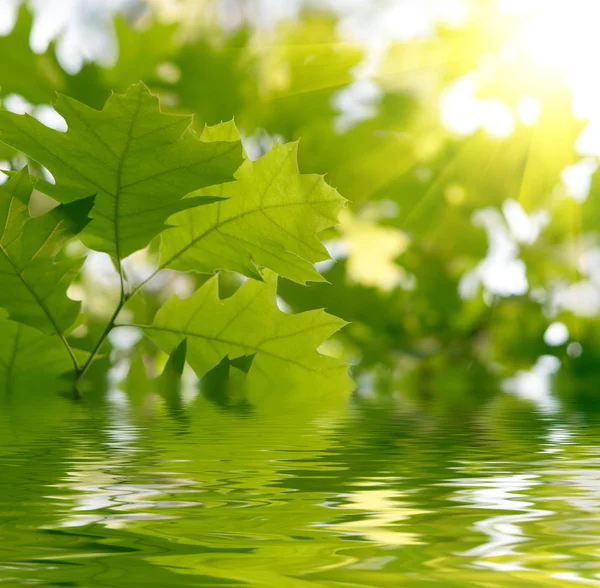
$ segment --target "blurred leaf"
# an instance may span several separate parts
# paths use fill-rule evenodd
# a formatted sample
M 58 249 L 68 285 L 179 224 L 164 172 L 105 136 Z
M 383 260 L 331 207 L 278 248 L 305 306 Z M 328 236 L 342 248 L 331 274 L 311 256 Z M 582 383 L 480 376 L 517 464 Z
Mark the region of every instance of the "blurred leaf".
M 248 104 L 252 104 L 257 98 L 258 89 L 254 71 L 255 61 L 248 46 L 248 35 L 243 31 L 222 43 L 214 44 L 206 40 L 185 44 L 180 47 L 166 67 L 167 76 L 151 76 L 151 85 L 159 91 L 169 93 L 176 101 L 177 109 L 195 113 L 201 122 L 212 125 L 240 116 Z M 220 99 L 214 100 L 216 92 Z
M 65 75 L 56 58 L 52 44 L 44 54 L 35 54 L 30 47 L 30 38 L 33 22 L 33 18 L 26 5 L 22 3 L 13 31 L 5 36 L 0 36 L 0 52 L 4 57 L 0 62 L 0 95 L 17 94 L 34 104 L 49 103 L 55 98 L 56 89 L 63 89 Z
M 363 51 L 359 46 L 342 40 L 337 33 L 335 20 L 327 17 L 317 16 L 308 16 L 302 20 L 283 23 L 278 29 L 273 39 L 260 37 L 255 40 L 259 57 L 259 101 L 248 106 L 255 107 L 254 124 L 249 124 L 250 131 L 257 126 L 291 139 L 299 138 L 305 126 L 319 120 L 329 120 L 337 113 L 332 97 L 342 88 L 346 87 L 354 80 L 353 69 L 363 59 Z
M 130 400 L 134 405 L 143 405 L 151 394 L 157 394 L 163 398 L 170 409 L 176 411 L 182 409 L 181 386 L 181 380 L 186 358 L 187 344 L 185 338 L 172 352 L 168 359 L 160 376 L 156 377 L 150 377 L 146 367 L 144 355 L 140 350 L 133 355 L 128 373 L 126 378 L 120 387 L 127 393 Z
M 140 28 L 119 17 L 115 19 L 115 30 L 119 53 L 115 64 L 107 67 L 94 63 L 85 63 L 79 72 L 72 74 L 63 69 L 56 55 L 55 44 L 50 42 L 48 49 L 42 54 L 35 54 L 30 46 L 34 18 L 24 2 L 20 8 L 15 26 L 8 35 L 0 36 L 0 53 L 11 57 L 0 62 L 0 95 L 18 94 L 34 105 L 53 103 L 58 91 L 95 108 L 102 108 L 112 91 L 123 92 L 132 84 L 141 80 L 150 82 L 156 78 L 158 67 L 179 50 L 174 38 L 176 27 L 155 22 L 144 28 Z

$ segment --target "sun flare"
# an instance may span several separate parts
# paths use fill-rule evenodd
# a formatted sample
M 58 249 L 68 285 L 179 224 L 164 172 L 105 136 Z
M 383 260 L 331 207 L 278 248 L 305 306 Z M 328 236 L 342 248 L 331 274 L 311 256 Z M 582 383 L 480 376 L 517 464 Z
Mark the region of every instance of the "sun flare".
M 600 2 L 591 0 L 497 0 L 498 17 L 509 19 L 512 24 L 501 32 L 501 48 L 497 56 L 499 62 L 507 74 L 505 82 L 518 88 L 525 86 L 528 91 L 544 102 L 552 100 L 555 94 L 565 89 L 571 93 L 573 113 L 578 120 L 588 119 L 597 113 L 600 100 L 600 85 L 597 81 L 597 56 L 600 52 L 600 36 L 597 31 L 600 21 Z
M 585 67 L 591 72 L 596 59 L 597 51 L 600 47 L 600 39 L 597 33 L 597 28 L 600 21 L 600 3 L 594 0 L 522 0 L 499 0 L 498 6 L 502 12 L 520 14 L 524 17 L 525 25 L 517 39 L 535 64 L 544 69 L 552 70 L 557 74 L 568 74 Z
M 493 5 L 479 4 L 493 8 L 481 19 L 476 18 L 478 32 L 483 31 L 465 50 L 465 59 L 472 59 L 472 54 L 479 54 L 479 61 L 473 69 L 450 84 L 443 96 L 441 114 L 445 126 L 460 135 L 470 135 L 482 128 L 491 137 L 502 139 L 513 135 L 519 124 L 532 128 L 543 122 L 549 133 L 559 136 L 566 132 L 561 125 L 568 119 L 574 117 L 575 121 L 589 121 L 600 120 L 600 86 L 596 73 L 596 57 L 600 52 L 600 36 L 596 33 L 600 20 L 600 3 L 592 0 L 498 0 Z M 578 144 L 578 152 L 582 155 L 595 155 L 600 153 L 600 141 L 590 136 L 589 130 L 585 130 Z

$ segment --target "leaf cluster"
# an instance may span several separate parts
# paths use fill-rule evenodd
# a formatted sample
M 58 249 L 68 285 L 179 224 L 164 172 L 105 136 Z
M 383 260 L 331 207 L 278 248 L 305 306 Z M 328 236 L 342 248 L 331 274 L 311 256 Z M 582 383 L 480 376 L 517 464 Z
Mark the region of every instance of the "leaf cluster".
M 78 237 L 88 248 L 108 254 L 119 271 L 119 293 L 105 289 L 117 309 L 121 303 L 135 324 L 151 324 L 158 310 L 190 271 L 209 275 L 223 267 L 254 280 L 265 280 L 264 267 L 281 276 L 278 302 L 297 312 L 326 308 L 351 324 L 335 336 L 328 348 L 353 363 L 358 377 L 403 380 L 410 371 L 446 374 L 452 369 L 467 383 L 474 369 L 500 377 L 532 366 L 541 354 L 556 354 L 573 378 L 588 378 L 600 347 L 595 336 L 598 312 L 560 303 L 585 291 L 597 293 L 597 276 L 587 262 L 598 244 L 598 171 L 585 202 L 569 196 L 563 173 L 580 160 L 575 145 L 585 123 L 572 116 L 572 96 L 565 82 L 525 68 L 518 55 L 511 62 L 501 59 L 506 34 L 515 24 L 490 2 L 482 2 L 462 27 L 440 28 L 429 39 L 389 43 L 368 83 L 370 98 L 360 97 L 365 81 L 355 82 L 367 49 L 340 37 L 337 16 L 312 11 L 265 32 L 246 25 L 233 32 L 199 25 L 186 17 L 171 25 L 156 19 L 140 27 L 118 19 L 114 24 L 121 53 L 113 67 L 90 63 L 75 75 L 63 71 L 51 45 L 44 55 L 34 55 L 27 46 L 32 17 L 23 9 L 13 33 L 0 40 L 3 50 L 19 56 L 20 66 L 0 63 L 0 97 L 17 92 L 34 105 L 50 103 L 56 89 L 73 97 L 59 99 L 56 106 L 69 125 L 63 135 L 7 113 L 2 115 L 8 160 L 19 162 L 14 149 L 26 154 L 31 172 L 38 177 L 46 167 L 56 178 L 56 187 L 36 178 L 36 187 L 65 205 L 94 195 L 94 207 Z M 477 78 L 476 100 L 501 101 L 513 114 L 513 132 L 498 137 L 482 125 L 464 132 L 449 131 L 439 107 L 456 82 Z M 141 78 L 170 113 L 194 113 L 194 122 L 179 118 L 175 125 L 144 137 L 142 127 L 154 117 L 151 93 L 142 100 L 140 126 L 134 119 L 137 98 L 133 89 L 122 99 L 109 96 L 112 89 L 122 93 Z M 484 277 L 500 233 L 512 252 L 504 266 L 522 268 L 528 285 L 518 293 L 499 290 Z M 91 355 L 106 326 L 84 303 L 86 336 L 78 340 Z M 157 265 L 139 278 L 118 267 L 125 257 L 143 248 Z M 556 347 L 546 343 L 543 333 L 555 320 L 567 325 L 570 339 Z M 543 105 L 534 125 L 518 118 L 519 105 L 523 95 Z M 339 199 L 333 185 L 353 203 L 338 232 L 327 231 L 337 218 Z M 177 171 L 171 165 L 202 160 L 218 152 L 213 168 Z M 236 293 L 239 280 L 221 272 L 219 282 L 223 297 Z M 534 239 L 520 233 L 515 215 L 528 227 L 547 217 Z M 338 264 L 314 266 L 328 257 L 316 233 L 335 254 Z M 86 285 L 87 298 L 102 298 L 103 284 Z M 582 344 L 586 357 L 570 356 L 569 343 Z M 138 348 L 155 359 L 156 352 L 144 341 Z M 128 124 L 139 139 L 126 146 Z M 496 59 L 493 71 L 479 71 L 491 58 Z M 102 112 L 94 114 L 81 104 L 99 108 L 108 100 Z M 327 175 L 327 185 L 320 176 L 301 175 L 305 170 Z M 242 153 L 237 128 L 252 159 Z M 235 117 L 236 125 L 218 123 Z M 192 290 L 206 278 L 197 276 Z M 304 281 L 320 282 L 305 289 Z
M 320 355 L 315 349 L 345 323 L 319 310 L 291 316 L 279 310 L 276 301 L 277 274 L 301 282 L 323 279 L 312 265 L 329 257 L 317 234 L 337 223 L 337 214 L 346 201 L 318 175 L 301 175 L 296 164 L 297 144 L 278 145 L 257 161 L 244 160 L 241 142 L 232 123 L 208 129 L 200 136 L 191 126 L 191 117 L 165 114 L 160 109 L 158 99 L 140 82 L 123 94 L 112 94 L 100 112 L 62 94 L 54 105 L 68 125 L 66 133 L 47 127 L 32 116 L 0 111 L 0 139 L 51 173 L 55 183 L 31 178 L 26 167 L 0 187 L 0 274 L 2 278 L 0 305 L 9 315 L 5 323 L 7 357 L 3 367 L 7 387 L 17 380 L 25 354 L 51 340 L 39 364 L 43 367 L 59 352 L 55 342 L 63 343 L 62 352 L 71 358 L 77 383 L 84 377 L 96 358 L 102 354 L 106 339 L 163 269 L 212 274 L 225 268 L 253 278 L 226 300 L 220 300 L 215 277 L 188 300 L 170 299 L 147 324 L 138 327 L 168 355 L 187 339 L 188 362 L 200 377 L 226 358 L 249 357 L 248 383 L 251 388 L 275 387 L 284 390 L 315 386 L 325 389 L 347 389 L 350 383 L 343 362 Z M 93 251 L 110 257 L 118 276 L 121 292 L 106 326 L 89 349 L 77 349 L 72 334 L 87 323 L 68 291 L 86 258 L 68 250 L 74 239 L 83 243 L 88 258 Z M 142 284 L 127 274 L 123 260 L 157 242 L 160 262 Z M 59 204 L 39 216 L 31 217 L 33 191 L 52 197 Z M 56 362 L 57 376 L 64 370 L 64 362 Z

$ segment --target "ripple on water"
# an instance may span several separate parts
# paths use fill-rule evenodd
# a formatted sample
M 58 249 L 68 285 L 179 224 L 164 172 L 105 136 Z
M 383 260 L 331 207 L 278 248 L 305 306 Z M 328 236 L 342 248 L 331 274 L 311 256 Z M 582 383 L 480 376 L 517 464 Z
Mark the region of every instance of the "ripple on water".
M 175 418 L 157 403 L 152 410 L 129 408 L 121 403 L 92 409 L 60 399 L 47 400 L 39 412 L 5 405 L 0 412 L 0 583 L 7 585 L 122 586 L 344 586 L 353 587 L 420 586 L 430 582 L 459 586 L 558 586 L 573 582 L 600 583 L 600 432 L 563 414 L 541 415 L 519 403 L 519 419 L 508 418 L 512 406 L 497 402 L 476 409 L 459 421 L 451 415 L 427 415 L 390 402 L 372 404 L 271 406 L 241 413 L 220 408 L 200 397 L 186 411 L 185 418 Z

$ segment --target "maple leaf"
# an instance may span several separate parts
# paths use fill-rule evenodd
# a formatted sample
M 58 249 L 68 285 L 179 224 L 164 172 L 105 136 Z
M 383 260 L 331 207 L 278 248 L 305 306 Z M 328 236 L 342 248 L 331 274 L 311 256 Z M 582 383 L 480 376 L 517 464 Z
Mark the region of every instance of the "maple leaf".
M 165 220 L 175 212 L 215 200 L 207 197 L 181 199 L 187 194 L 199 188 L 229 181 L 241 162 L 241 145 L 238 141 L 202 142 L 190 127 L 192 117 L 167 115 L 161 112 L 157 98 L 140 82 L 130 87 L 125 95 L 112 94 L 101 112 L 60 94 L 54 106 L 69 125 L 65 133 L 47 127 L 31 116 L 0 111 L 0 139 L 44 166 L 52 173 L 57 183 L 52 195 L 61 202 L 68 202 L 95 195 L 95 203 L 90 215 L 92 220 L 81 235 L 81 240 L 90 248 L 110 254 L 117 261 L 144 247 L 165 228 Z
M 0 306 L 8 312 L 11 319 L 34 327 L 47 334 L 62 335 L 74 322 L 79 312 L 80 304 L 69 299 L 66 294 L 67 289 L 83 263 L 83 258 L 56 257 L 67 241 L 79 233 L 89 222 L 88 214 L 93 203 L 93 197 L 54 208 L 42 216 L 30 218 L 29 202 L 33 187 L 26 168 L 9 179 L 0 189 L 0 274 L 1 278 L 0 297 Z
M 330 258 L 328 252 L 316 235 L 337 223 L 338 214 L 347 201 L 319 175 L 300 174 L 297 163 L 297 142 L 284 145 L 277 144 L 265 155 L 257 161 L 246 160 L 235 175 L 237 180 L 209 190 L 213 194 L 221 196 L 225 200 L 200 208 L 187 210 L 172 216 L 168 221 L 173 227 L 162 234 L 160 267 L 210 273 L 222 268 L 236 271 L 251 277 L 260 278 L 258 267 L 265 267 L 296 282 L 324 281 L 313 264 Z M 206 190 L 194 194 L 205 194 Z
M 187 339 L 187 361 L 200 378 L 226 358 L 233 360 L 245 356 L 254 356 L 248 375 L 248 384 L 255 389 L 278 389 L 285 393 L 295 389 L 307 391 L 313 389 L 324 392 L 351 388 L 351 382 L 347 373 L 347 365 L 342 361 L 320 354 L 317 350 L 321 343 L 345 325 L 344 321 L 328 314 L 322 309 L 291 315 L 279 310 L 276 300 L 277 277 L 272 272 L 265 272 L 264 281 L 247 280 L 234 295 L 226 299 L 218 298 L 218 277 L 213 277 L 188 299 L 172 298 L 159 310 L 152 325 L 143 327 L 148 336 L 164 351 L 170 354 Z
M 68 388 L 68 380 L 63 377 L 71 371 L 73 367 L 70 359 L 59 339 L 42 334 L 37 330 L 19 323 L 0 318 L 0 389 L 0 396 L 14 393 L 20 393 L 28 389 L 37 388 L 46 391 L 51 388 L 64 389 Z

